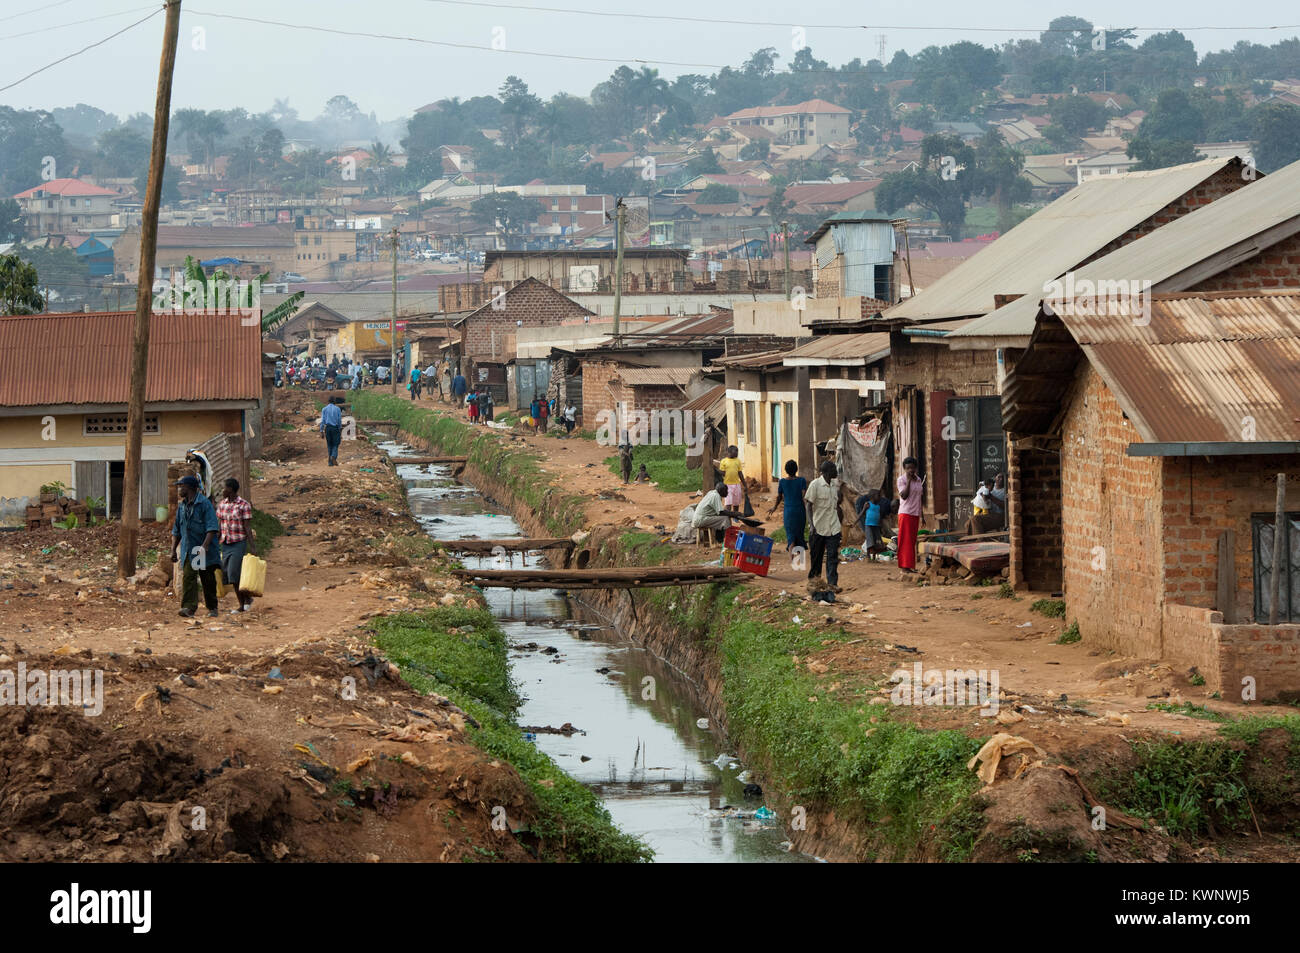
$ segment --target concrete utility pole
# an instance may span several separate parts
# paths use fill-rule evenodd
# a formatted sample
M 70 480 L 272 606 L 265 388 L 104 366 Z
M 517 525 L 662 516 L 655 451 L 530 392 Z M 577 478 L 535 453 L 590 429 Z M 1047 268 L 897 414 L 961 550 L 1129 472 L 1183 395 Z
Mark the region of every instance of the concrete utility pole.
M 173 70 L 176 56 L 181 0 L 166 0 L 166 16 L 155 107 L 151 158 L 143 206 L 139 247 L 140 255 L 126 434 L 121 502 L 121 524 L 118 553 L 118 577 L 125 579 L 135 574 L 140 521 L 140 494 L 143 423 L 153 296 L 152 290 L 156 253 L 158 217 L 166 158 Z M 182 551 L 179 558 L 188 558 L 188 554 Z
M 1289 530 L 1285 512 L 1285 497 L 1286 477 L 1285 473 L 1278 473 L 1277 480 L 1272 567 L 1270 581 L 1270 602 L 1269 625 L 1273 626 L 1279 624 L 1279 605 L 1282 562 L 1281 554 L 1289 550 Z
M 791 299 L 792 291 L 789 240 L 789 224 L 786 220 L 781 223 L 783 237 L 784 259 L 784 290 L 787 300 Z
M 616 203 L 616 259 L 613 328 L 614 343 L 617 348 L 620 342 L 621 297 L 623 281 L 623 267 L 624 237 L 626 218 L 626 207 L 621 197 Z
M 390 233 L 392 252 L 392 316 L 390 332 L 390 391 L 394 396 L 397 392 L 396 369 L 397 308 L 397 269 L 399 234 L 398 230 L 395 225 Z

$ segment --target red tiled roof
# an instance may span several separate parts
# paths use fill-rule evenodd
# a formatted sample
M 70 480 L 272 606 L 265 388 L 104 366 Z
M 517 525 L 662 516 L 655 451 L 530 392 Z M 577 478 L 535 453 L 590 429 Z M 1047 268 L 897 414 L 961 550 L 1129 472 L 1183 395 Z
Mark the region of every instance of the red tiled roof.
M 112 196 L 117 197 L 119 193 L 87 183 L 75 178 L 59 178 L 38 185 L 12 196 L 17 199 L 33 197 L 37 192 L 43 192 L 47 194 L 76 197 L 85 196 Z
M 11 407 L 69 404 L 124 404 L 128 402 L 134 311 L 0 317 L 0 406 Z M 146 402 L 241 400 L 261 399 L 261 322 L 245 325 L 240 314 L 198 315 L 154 313 L 152 322 L 146 391 Z

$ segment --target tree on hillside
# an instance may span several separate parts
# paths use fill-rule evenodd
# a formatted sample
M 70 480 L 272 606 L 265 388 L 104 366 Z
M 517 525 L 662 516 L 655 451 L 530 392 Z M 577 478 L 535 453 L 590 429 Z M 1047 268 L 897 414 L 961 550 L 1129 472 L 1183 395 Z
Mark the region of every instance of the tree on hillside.
M 504 126 L 502 130 L 504 143 L 507 148 L 514 148 L 520 143 L 529 127 L 536 121 L 541 109 L 541 100 L 530 92 L 527 84 L 516 76 L 510 75 L 500 87 L 501 110 Z
M 90 297 L 92 286 L 88 263 L 67 246 L 55 249 L 15 247 L 14 253 L 30 265 L 36 271 L 38 287 L 43 290 L 53 299 L 57 299 L 58 303 L 51 306 L 53 310 L 70 310 L 73 301 L 81 301 Z
M 1047 31 L 1040 34 L 1040 42 L 1049 55 L 1079 55 L 1090 49 L 1094 32 L 1093 23 L 1085 18 L 1069 15 L 1058 17 L 1049 22 Z
M 211 167 L 217 151 L 217 143 L 227 132 L 227 127 L 219 115 L 199 109 L 187 108 L 176 111 L 172 118 L 172 127 L 178 136 L 183 136 L 186 140 L 192 156 L 203 160 L 204 165 Z
M 1105 125 L 1107 117 L 1106 108 L 1087 96 L 1074 95 L 1052 99 L 1049 114 L 1054 122 L 1059 125 L 1072 136 L 1080 139 L 1092 130 L 1099 129 Z
M 995 129 L 990 129 L 975 148 L 976 175 L 972 187 L 973 192 L 989 196 L 999 211 L 999 231 L 1006 231 L 1014 224 L 1012 212 L 1015 203 L 1028 200 L 1031 190 L 1030 183 L 1022 175 L 1024 164 L 1024 156 L 1006 143 Z
M 0 105 L 0 195 L 8 197 L 39 184 L 46 172 L 53 172 L 56 177 L 64 177 L 72 174 L 69 150 L 65 142 L 62 130 L 49 111 L 23 111 Z M 45 159 L 51 155 L 55 161 L 53 169 Z
M 421 184 L 443 176 L 440 146 L 454 144 L 476 147 L 487 143 L 470 114 L 471 110 L 457 98 L 439 101 L 434 108 L 418 113 L 409 120 L 406 135 L 400 141 L 408 156 L 408 170 L 412 176 L 423 180 Z
M 717 184 L 711 184 L 701 191 L 697 199 L 697 203 L 707 205 L 733 204 L 739 202 L 740 198 L 738 190 L 734 187 Z
M 9 315 L 18 315 L 40 313 L 44 308 L 44 301 L 38 289 L 38 273 L 32 265 L 13 254 L 0 255 L 0 314 Z
M 115 177 L 136 177 L 142 169 L 147 169 L 151 145 L 151 141 L 132 129 L 125 127 L 121 127 L 105 132 L 99 137 L 96 170 L 100 174 Z
M 25 222 L 21 207 L 15 199 L 2 199 L 0 203 L 0 243 L 7 243 L 16 241 L 22 238 L 25 232 Z
M 945 231 L 953 238 L 959 238 L 965 219 L 966 204 L 977 182 L 976 151 L 954 136 L 931 134 L 922 139 L 922 155 L 918 168 L 887 174 L 875 191 L 877 207 L 893 214 L 912 203 L 932 212 L 938 217 Z
M 955 119 L 967 116 L 984 94 L 993 90 L 1001 80 L 1001 71 L 997 52 L 968 41 L 962 41 L 943 48 L 933 46 L 923 49 L 913 60 L 915 80 L 912 87 L 914 93 L 921 102 L 933 105 L 943 118 Z
M 511 236 L 522 236 L 526 234 L 528 224 L 536 221 L 545 210 L 540 201 L 522 196 L 514 192 L 493 192 L 471 203 L 469 210 L 472 218 L 478 223 L 490 228 L 495 227 L 507 236 L 507 244 Z
M 1197 155 L 1193 144 L 1204 139 L 1205 119 L 1186 91 L 1179 89 L 1169 89 L 1162 91 L 1140 126 L 1135 137 L 1128 146 L 1127 155 L 1139 160 L 1136 168 L 1142 170 L 1162 168 L 1194 161 Z
M 177 167 L 170 162 L 165 163 L 160 203 L 164 205 L 172 205 L 180 201 L 181 196 L 178 185 L 179 173 Z M 148 163 L 137 176 L 134 183 L 138 195 L 146 195 L 149 170 Z
M 689 178 L 704 174 L 721 174 L 723 171 L 716 154 L 713 149 L 706 147 L 704 151 L 689 162 L 685 168 Z
M 1258 168 L 1265 172 L 1272 172 L 1300 159 L 1300 107 L 1275 101 L 1265 103 L 1255 108 L 1251 115 L 1255 141 L 1254 157 Z

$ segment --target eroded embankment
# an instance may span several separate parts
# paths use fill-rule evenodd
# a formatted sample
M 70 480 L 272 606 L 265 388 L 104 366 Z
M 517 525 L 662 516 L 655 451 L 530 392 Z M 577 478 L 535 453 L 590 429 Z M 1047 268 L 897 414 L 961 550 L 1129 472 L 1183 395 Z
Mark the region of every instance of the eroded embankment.
M 1217 734 L 1194 740 L 1128 733 L 1051 731 L 1052 749 L 1004 758 L 991 788 L 980 782 L 967 765 L 992 732 L 933 717 L 945 712 L 887 705 L 890 644 L 852 636 L 830 616 L 812 618 L 814 608 L 803 600 L 737 585 L 588 593 L 585 600 L 629 635 L 696 681 L 703 703 L 763 779 L 769 804 L 780 811 L 797 849 L 838 860 L 1215 860 L 1241 849 L 1236 835 L 1259 831 L 1249 849 L 1293 850 L 1300 820 L 1300 717 L 1257 716 L 1222 725 Z M 399 421 L 403 440 L 435 451 L 467 456 L 466 478 L 486 495 L 510 507 L 528 533 L 568 536 L 584 530 L 585 499 L 554 485 L 534 453 L 502 436 L 398 399 L 365 393 L 357 402 L 363 416 Z M 588 566 L 644 565 L 692 559 L 695 553 L 625 527 L 597 526 L 582 541 Z M 873 678 L 840 682 L 810 661 L 857 645 L 885 653 L 885 667 Z

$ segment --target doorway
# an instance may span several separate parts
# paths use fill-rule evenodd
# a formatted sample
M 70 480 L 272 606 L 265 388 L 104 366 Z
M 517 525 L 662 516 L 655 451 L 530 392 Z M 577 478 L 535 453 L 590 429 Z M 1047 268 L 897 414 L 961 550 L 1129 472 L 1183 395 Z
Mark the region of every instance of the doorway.
M 124 461 L 109 461 L 108 466 L 107 497 L 106 503 L 108 515 L 115 518 L 121 518 L 121 511 L 122 493 L 124 481 Z
M 949 420 L 943 422 L 948 430 L 941 435 L 949 438 L 948 469 L 948 508 L 950 528 L 963 527 L 972 514 L 972 499 L 979 485 L 986 479 L 990 480 L 1006 470 L 1004 433 L 1002 429 L 1001 397 L 954 397 L 947 401 Z

